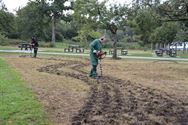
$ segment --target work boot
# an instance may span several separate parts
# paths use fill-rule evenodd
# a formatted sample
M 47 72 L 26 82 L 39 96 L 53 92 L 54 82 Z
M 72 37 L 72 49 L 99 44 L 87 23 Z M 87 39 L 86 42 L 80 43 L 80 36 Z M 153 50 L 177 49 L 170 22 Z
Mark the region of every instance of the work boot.
M 95 71 L 91 71 L 89 75 L 89 77 L 96 78 L 97 77 L 97 73 Z
M 94 70 L 91 77 L 94 78 L 98 77 L 97 76 L 97 74 Z
M 89 74 L 89 77 L 92 77 L 92 69 Z

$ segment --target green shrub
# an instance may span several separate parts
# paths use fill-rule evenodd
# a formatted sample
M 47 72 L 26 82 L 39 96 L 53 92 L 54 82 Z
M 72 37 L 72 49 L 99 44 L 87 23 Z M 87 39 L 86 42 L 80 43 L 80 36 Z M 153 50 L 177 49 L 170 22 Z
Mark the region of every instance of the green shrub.
M 0 33 L 0 45 L 4 46 L 8 45 L 7 40 L 7 39 L 4 35 Z

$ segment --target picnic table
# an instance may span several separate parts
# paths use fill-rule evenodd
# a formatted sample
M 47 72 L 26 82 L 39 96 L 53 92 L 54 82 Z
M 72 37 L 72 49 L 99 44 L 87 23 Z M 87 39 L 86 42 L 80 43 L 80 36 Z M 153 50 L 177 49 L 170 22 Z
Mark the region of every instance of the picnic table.
M 122 56 L 123 55 L 127 55 L 128 54 L 128 50 L 126 50 L 126 49 L 121 47 L 117 47 L 117 51 L 120 50 Z M 113 49 L 110 49 L 109 51 L 109 55 L 113 54 Z
M 176 51 L 173 49 L 163 48 L 159 48 L 161 49 L 155 50 L 155 54 L 160 57 L 162 57 L 164 52 L 165 53 L 167 53 L 165 54 L 171 57 L 176 57 L 177 55 Z
M 160 50 L 155 50 L 155 54 L 159 57 L 162 57 L 163 55 L 163 51 L 159 49 Z
M 19 49 L 20 47 L 22 51 L 24 49 L 27 50 L 29 49 L 32 50 L 32 45 L 28 43 L 20 43 L 18 46 Z

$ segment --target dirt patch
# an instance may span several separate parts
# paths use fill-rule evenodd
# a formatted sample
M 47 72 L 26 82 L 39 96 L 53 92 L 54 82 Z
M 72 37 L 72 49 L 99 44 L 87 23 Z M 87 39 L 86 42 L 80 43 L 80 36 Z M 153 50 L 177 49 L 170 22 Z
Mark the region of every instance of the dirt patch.
M 7 62 L 18 71 L 22 74 L 24 81 L 28 82 L 30 86 L 36 94 L 37 98 L 43 105 L 47 115 L 53 124 L 60 125 L 139 125 L 143 124 L 146 125 L 188 125 L 188 104 L 186 99 L 188 95 L 186 86 L 187 74 L 187 66 L 180 67 L 182 65 L 171 63 L 173 64 L 163 64 L 138 61 L 111 61 L 107 60 L 103 64 L 105 73 L 103 77 L 98 80 L 89 78 L 87 74 L 89 67 L 83 60 L 66 58 L 39 58 L 35 59 L 27 57 L 23 58 L 6 58 Z M 182 90 L 186 92 L 182 94 Z
M 52 74 L 60 75 L 73 78 L 78 79 L 91 86 L 90 93 L 89 91 L 89 96 L 86 100 L 82 108 L 72 117 L 70 122 L 74 125 L 88 124 L 89 125 L 134 125 L 146 124 L 151 125 L 162 125 L 167 124 L 186 125 L 188 122 L 188 112 L 186 108 L 187 104 L 182 101 L 175 98 L 162 91 L 143 86 L 140 84 L 132 83 L 131 81 L 127 81 L 110 76 L 104 76 L 100 78 L 98 83 L 95 79 L 88 78 L 86 73 L 80 69 L 85 66 L 82 62 L 76 61 L 70 61 L 66 60 L 64 63 L 60 63 L 43 67 L 38 69 L 39 72 L 46 72 Z M 68 67 L 76 72 L 66 72 L 62 69 L 67 68 Z

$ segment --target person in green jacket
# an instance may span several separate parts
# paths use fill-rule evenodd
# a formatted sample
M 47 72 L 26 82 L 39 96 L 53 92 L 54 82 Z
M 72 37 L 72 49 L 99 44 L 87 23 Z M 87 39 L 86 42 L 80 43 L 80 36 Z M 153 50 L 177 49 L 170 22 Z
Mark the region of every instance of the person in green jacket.
M 89 75 L 91 77 L 97 77 L 97 71 L 98 59 L 96 55 L 102 51 L 102 44 L 103 44 L 107 41 L 105 37 L 104 36 L 98 39 L 96 39 L 90 43 L 89 48 L 90 46 L 90 63 L 92 67 Z

